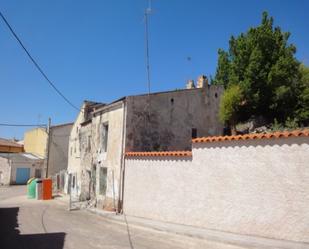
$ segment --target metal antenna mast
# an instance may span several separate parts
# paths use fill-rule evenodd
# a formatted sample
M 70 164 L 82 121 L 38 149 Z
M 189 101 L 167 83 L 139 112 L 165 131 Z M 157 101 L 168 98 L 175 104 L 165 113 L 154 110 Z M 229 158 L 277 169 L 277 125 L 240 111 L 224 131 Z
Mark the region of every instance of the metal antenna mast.
M 146 52 L 146 62 L 147 76 L 148 90 L 148 94 L 150 94 L 150 90 L 151 90 L 150 86 L 151 86 L 150 74 L 150 70 L 149 53 L 149 32 L 148 21 L 148 17 L 151 13 L 152 12 L 151 5 L 151 0 L 149 0 L 148 4 L 148 8 L 145 11 L 145 34 Z

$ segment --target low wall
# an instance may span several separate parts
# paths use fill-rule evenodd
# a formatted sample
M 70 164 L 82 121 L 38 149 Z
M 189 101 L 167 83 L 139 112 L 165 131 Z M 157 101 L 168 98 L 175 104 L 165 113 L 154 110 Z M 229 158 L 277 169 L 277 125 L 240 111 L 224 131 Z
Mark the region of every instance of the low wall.
M 285 138 L 253 139 L 249 140 L 229 141 L 198 142 L 193 144 L 192 156 L 166 156 L 130 155 L 126 157 L 125 174 L 124 210 L 126 214 L 136 216 L 224 231 L 228 232 L 302 242 L 309 242 L 309 137 L 289 137 Z

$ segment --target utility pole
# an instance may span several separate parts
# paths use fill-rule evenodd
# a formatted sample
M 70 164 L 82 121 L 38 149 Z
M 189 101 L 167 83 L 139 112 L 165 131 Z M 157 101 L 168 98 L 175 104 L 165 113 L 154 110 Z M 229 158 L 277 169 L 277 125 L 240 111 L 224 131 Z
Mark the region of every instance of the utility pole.
M 45 177 L 48 178 L 49 161 L 49 152 L 50 148 L 51 134 L 51 118 L 48 119 L 47 135 L 48 136 L 47 141 L 46 159 L 46 173 Z

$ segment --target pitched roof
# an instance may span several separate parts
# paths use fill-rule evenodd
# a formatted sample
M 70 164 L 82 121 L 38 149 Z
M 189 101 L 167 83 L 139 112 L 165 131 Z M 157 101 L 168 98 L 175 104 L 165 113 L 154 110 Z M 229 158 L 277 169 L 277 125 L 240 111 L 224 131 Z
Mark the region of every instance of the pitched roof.
M 126 152 L 125 156 L 126 155 L 128 157 L 134 156 L 135 157 L 164 157 L 168 156 L 175 157 L 190 157 L 192 156 L 192 152 L 190 151 L 163 151 L 159 152 Z
M 244 140 L 263 139 L 280 138 L 297 137 L 301 137 L 303 136 L 308 137 L 309 135 L 309 129 L 308 129 L 303 130 L 285 131 L 269 133 L 248 134 L 243 135 L 227 136 L 218 136 L 204 137 L 196 138 L 192 140 L 192 143 L 199 143 L 214 142 L 225 141 Z
M 18 144 L 18 143 L 7 139 L 1 138 L 0 139 L 0 146 L 4 146 L 15 147 L 22 148 L 23 146 L 22 144 Z
M 31 153 L 0 153 L 0 157 L 9 159 L 13 159 L 25 162 L 32 161 L 43 161 L 43 158 L 35 155 Z

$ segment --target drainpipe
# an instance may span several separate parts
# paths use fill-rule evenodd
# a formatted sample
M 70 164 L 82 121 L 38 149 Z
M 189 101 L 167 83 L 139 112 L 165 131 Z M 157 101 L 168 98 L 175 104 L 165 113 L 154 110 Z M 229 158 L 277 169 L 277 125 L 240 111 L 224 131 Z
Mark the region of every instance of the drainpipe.
M 121 155 L 120 174 L 119 189 L 118 187 L 119 192 L 118 197 L 118 207 L 117 211 L 118 213 L 122 213 L 123 211 L 124 191 L 124 183 L 125 163 L 125 152 L 126 132 L 126 126 L 127 106 L 127 98 L 125 98 L 123 102 L 123 107 L 124 111 L 123 112 L 123 119 L 122 140 Z

